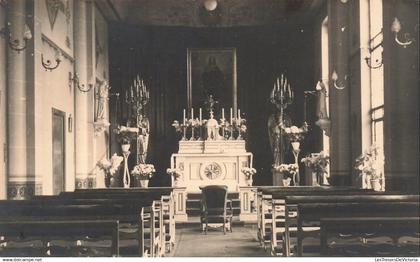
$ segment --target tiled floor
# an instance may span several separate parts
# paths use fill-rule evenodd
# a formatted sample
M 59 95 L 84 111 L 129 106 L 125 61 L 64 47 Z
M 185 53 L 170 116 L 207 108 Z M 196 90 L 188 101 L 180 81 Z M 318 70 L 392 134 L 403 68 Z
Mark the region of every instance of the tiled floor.
M 224 235 L 221 228 L 210 229 L 207 234 L 202 233 L 198 223 L 190 223 L 177 226 L 177 242 L 170 256 L 177 257 L 260 257 L 269 256 L 269 253 L 264 251 L 257 239 L 257 233 L 256 224 L 234 225 L 232 233 L 228 232 Z

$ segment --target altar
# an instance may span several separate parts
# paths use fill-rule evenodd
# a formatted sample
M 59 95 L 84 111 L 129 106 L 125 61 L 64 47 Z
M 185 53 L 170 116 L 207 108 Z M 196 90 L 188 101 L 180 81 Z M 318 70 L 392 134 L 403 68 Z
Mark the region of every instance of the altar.
M 180 171 L 180 177 L 174 182 L 176 187 L 185 187 L 187 193 L 196 193 L 201 192 L 200 186 L 215 185 L 224 185 L 228 186 L 228 191 L 235 192 L 239 192 L 240 186 L 250 186 L 252 182 L 241 170 L 246 167 L 252 167 L 252 153 L 246 152 L 244 140 L 206 140 L 202 141 L 179 141 L 179 149 L 178 153 L 173 154 L 171 158 L 171 167 Z

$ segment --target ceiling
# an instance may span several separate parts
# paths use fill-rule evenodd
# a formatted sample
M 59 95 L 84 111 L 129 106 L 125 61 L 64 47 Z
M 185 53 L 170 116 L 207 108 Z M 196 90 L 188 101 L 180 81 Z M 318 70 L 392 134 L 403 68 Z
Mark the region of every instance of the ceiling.
M 303 21 L 312 16 L 317 14 L 325 0 L 217 0 L 218 4 L 216 10 L 209 12 L 204 9 L 203 4 L 204 0 L 98 0 L 99 5 L 106 4 L 112 11 L 108 18 L 133 25 L 177 26 L 196 27 L 214 26 L 219 27 L 250 26 L 258 25 L 279 24 L 300 20 Z

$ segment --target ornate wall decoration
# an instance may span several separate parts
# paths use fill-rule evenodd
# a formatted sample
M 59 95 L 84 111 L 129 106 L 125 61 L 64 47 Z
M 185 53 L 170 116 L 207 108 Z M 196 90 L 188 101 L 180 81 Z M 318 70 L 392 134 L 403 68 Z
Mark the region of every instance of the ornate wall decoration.
M 224 179 L 224 178 L 226 174 L 226 167 L 222 164 L 215 162 L 212 162 L 208 163 L 203 163 L 200 168 L 200 176 L 202 180 L 209 180 Z
M 96 186 L 96 177 L 94 176 L 90 176 L 86 178 L 76 178 L 75 185 L 76 189 L 84 189 L 95 188 Z
M 10 182 L 9 181 L 7 193 L 8 191 L 8 199 L 15 200 L 29 199 L 33 197 L 36 194 L 41 194 L 42 192 L 42 185 L 40 184 L 36 184 L 33 182 Z
M 46 0 L 46 4 L 48 13 L 49 20 L 50 22 L 51 30 L 53 30 L 56 20 L 58 13 L 58 11 L 62 11 L 64 14 L 64 3 L 60 0 Z

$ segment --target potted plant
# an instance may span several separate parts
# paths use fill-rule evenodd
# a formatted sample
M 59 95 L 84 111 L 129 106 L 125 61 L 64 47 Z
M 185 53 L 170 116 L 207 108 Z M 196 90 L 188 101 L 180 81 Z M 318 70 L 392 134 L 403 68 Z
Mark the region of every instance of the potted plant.
M 316 154 L 312 154 L 302 159 L 301 162 L 305 164 L 305 166 L 311 169 L 312 173 L 315 173 L 317 182 L 318 186 L 319 185 L 323 184 L 323 180 L 324 174 L 328 173 L 327 167 L 329 163 L 329 156 L 325 154 L 322 150 L 321 152 Z
M 171 179 L 172 183 L 173 186 L 177 186 L 178 182 L 180 179 L 182 175 L 182 174 L 181 170 L 180 170 L 176 168 L 168 168 L 166 172 L 167 172 L 168 175 L 171 175 Z
M 367 182 L 368 188 L 371 188 L 377 191 L 385 190 L 382 184 L 384 183 L 383 179 L 383 175 L 381 171 L 383 164 L 383 156 L 379 154 L 379 148 L 375 145 L 370 146 L 365 152 L 358 157 L 355 162 L 355 168 L 361 178 L 362 178 L 363 182 Z
M 299 168 L 297 164 L 281 164 L 277 166 L 273 166 L 273 169 L 283 175 L 283 182 L 284 186 L 289 186 L 292 179 L 295 184 L 297 174 L 298 176 Z
M 152 177 L 155 172 L 155 170 L 154 165 L 150 164 L 145 164 L 141 163 L 141 164 L 136 165 L 131 172 L 131 173 L 136 180 L 137 181 L 139 181 L 140 185 L 140 187 L 148 187 L 149 179 L 152 178 Z
M 252 186 L 253 180 L 253 175 L 257 174 L 256 173 L 256 169 L 255 168 L 247 167 L 243 167 L 241 170 L 242 173 L 246 176 L 248 184 L 248 186 Z

